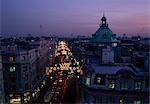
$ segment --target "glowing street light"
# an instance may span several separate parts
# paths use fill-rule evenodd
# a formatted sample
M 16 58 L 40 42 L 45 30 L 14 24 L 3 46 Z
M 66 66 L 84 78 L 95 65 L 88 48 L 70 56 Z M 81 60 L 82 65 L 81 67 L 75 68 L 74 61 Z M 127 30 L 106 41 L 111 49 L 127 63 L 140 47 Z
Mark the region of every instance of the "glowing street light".
M 52 75 L 50 78 L 51 79 L 53 79 Z

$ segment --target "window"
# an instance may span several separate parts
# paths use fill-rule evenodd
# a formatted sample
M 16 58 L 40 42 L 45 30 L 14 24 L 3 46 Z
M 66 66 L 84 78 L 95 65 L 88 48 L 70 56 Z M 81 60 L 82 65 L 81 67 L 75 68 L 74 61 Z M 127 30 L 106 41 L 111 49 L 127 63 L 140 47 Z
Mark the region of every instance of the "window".
M 16 77 L 15 76 L 11 76 L 10 78 L 12 82 L 16 82 Z
M 112 79 L 109 83 L 108 88 L 113 89 L 115 88 L 115 81 L 113 80 Z
M 117 43 L 113 43 L 112 46 L 115 47 L 117 46 Z
M 135 99 L 134 104 L 141 104 L 141 101 L 140 100 L 136 100 Z
M 101 77 L 97 77 L 97 83 L 99 83 L 100 85 L 101 81 Z
M 23 71 L 26 72 L 27 70 L 27 66 L 23 66 Z
M 27 59 L 25 58 L 27 57 L 23 56 L 23 60 Z
M 30 56 L 30 60 L 32 58 L 31 54 Z
M 89 86 L 90 86 L 90 78 L 88 76 L 86 79 L 86 85 Z
M 26 90 L 30 89 L 28 87 L 28 83 L 26 83 L 25 86 L 25 90 Z
M 107 98 L 107 103 L 110 104 L 115 104 L 115 98 L 114 98 L 111 96 Z
M 128 82 L 127 81 L 123 81 L 122 83 L 121 81 L 121 89 L 123 90 L 127 90 L 128 88 Z
M 119 102 L 119 104 L 126 104 L 126 103 L 124 99 L 120 99 Z
M 14 61 L 14 57 L 9 57 L 9 62 L 13 62 Z
M 140 90 L 142 86 L 142 82 L 138 81 L 136 81 L 135 84 L 135 90 Z
M 104 85 L 105 83 L 105 75 L 100 74 L 96 74 L 95 76 L 94 83 L 97 84 Z
M 16 85 L 13 85 L 12 88 L 13 91 L 16 91 Z
M 28 74 L 24 75 L 24 80 L 27 81 L 28 79 L 28 75 L 26 75 Z
M 146 76 L 145 85 L 147 87 L 149 87 L 150 85 L 149 81 L 149 77 Z
M 15 71 L 15 67 L 13 66 L 14 67 L 10 67 L 10 72 L 14 72 Z

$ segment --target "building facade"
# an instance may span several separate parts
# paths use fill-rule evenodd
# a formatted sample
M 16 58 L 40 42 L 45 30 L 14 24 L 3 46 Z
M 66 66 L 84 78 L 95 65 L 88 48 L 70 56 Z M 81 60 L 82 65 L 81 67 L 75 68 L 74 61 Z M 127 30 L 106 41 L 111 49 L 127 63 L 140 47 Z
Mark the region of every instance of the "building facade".
M 134 53 L 138 52 L 139 54 L 139 48 L 137 51 L 136 47 L 135 42 L 125 39 L 122 42 L 121 40 L 116 38 L 112 31 L 108 28 L 107 20 L 105 16 L 103 16 L 101 20 L 101 24 L 99 29 L 94 33 L 89 41 L 90 42 L 85 43 L 81 47 L 81 45 L 77 46 L 80 51 L 78 52 L 80 53 L 84 53 L 85 58 L 84 56 L 82 83 L 81 84 L 81 102 L 84 103 L 99 103 L 106 104 L 104 103 L 111 104 L 124 104 L 128 103 L 137 104 L 145 104 L 149 103 L 149 71 L 145 69 L 149 68 L 148 67 L 148 65 L 145 60 L 150 58 L 139 57 L 135 54 Z M 143 62 L 142 66 L 138 63 Z M 135 61 L 138 65 L 134 65 Z M 77 57 L 81 57 L 81 54 L 78 56 Z M 146 53 L 144 50 L 142 53 Z M 139 64 L 142 67 L 138 67 Z M 136 58 L 141 58 L 138 60 Z
M 6 42 L 3 43 L 1 55 L 2 55 L 2 62 L 4 70 L 4 77 L 5 81 L 4 81 L 6 97 L 6 103 L 27 103 L 31 101 L 34 98 L 38 96 L 38 93 L 43 86 L 44 72 L 45 67 L 48 60 L 48 57 L 46 57 L 48 54 L 49 48 L 49 44 L 48 40 L 41 39 L 41 40 L 36 41 L 32 39 L 32 41 L 30 42 L 25 42 L 27 41 L 21 42 L 14 42 L 14 40 L 13 39 L 11 44 L 9 44 Z
M 90 64 L 90 66 L 86 67 L 86 71 L 84 73 L 82 81 L 83 86 L 82 89 L 82 102 L 85 103 L 102 103 L 124 104 L 129 103 L 140 104 L 144 104 L 149 102 L 149 77 L 148 73 L 145 73 L 141 71 L 137 71 L 140 69 L 136 69 L 134 66 L 130 65 L 125 65 L 121 64 L 117 65 L 101 65 Z
M 2 63 L 2 59 L 0 55 L 0 104 L 4 104 L 5 102 L 4 103 L 5 99 L 4 89 L 4 85 L 3 72 Z

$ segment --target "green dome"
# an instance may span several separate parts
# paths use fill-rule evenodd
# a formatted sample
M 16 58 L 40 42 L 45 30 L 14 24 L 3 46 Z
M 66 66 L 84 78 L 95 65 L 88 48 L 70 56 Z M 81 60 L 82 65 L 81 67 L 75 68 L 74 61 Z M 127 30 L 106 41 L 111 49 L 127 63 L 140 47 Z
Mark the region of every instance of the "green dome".
M 115 41 L 114 40 L 113 33 L 109 28 L 107 23 L 106 25 L 106 18 L 103 16 L 101 20 L 102 22 L 101 26 L 99 28 L 95 33 L 95 35 L 94 33 L 91 40 L 92 42 L 101 43 L 102 42 L 103 44 L 103 42 L 107 43 Z

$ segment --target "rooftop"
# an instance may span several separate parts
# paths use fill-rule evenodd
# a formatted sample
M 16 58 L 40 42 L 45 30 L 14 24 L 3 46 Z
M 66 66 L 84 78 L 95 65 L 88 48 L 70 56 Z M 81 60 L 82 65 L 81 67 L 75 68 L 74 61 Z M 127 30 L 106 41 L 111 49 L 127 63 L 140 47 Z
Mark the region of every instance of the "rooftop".
M 134 73 L 136 73 L 131 67 L 127 66 L 111 65 L 98 65 L 94 64 L 96 65 L 92 64 L 91 67 L 91 68 L 95 70 L 96 73 L 107 74 L 115 74 L 119 71 L 122 70 L 126 70 L 130 71 Z

